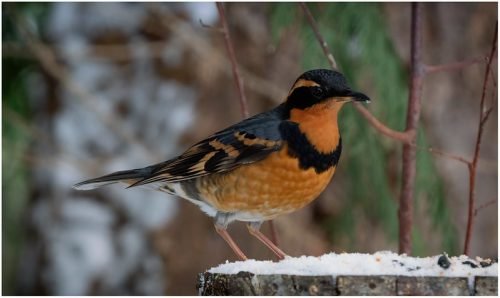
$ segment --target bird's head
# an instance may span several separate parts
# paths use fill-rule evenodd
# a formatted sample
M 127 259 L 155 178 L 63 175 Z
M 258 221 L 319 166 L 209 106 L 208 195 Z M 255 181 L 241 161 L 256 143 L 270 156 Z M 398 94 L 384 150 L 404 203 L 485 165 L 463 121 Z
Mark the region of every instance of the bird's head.
M 292 88 L 284 105 L 288 113 L 289 120 L 298 124 L 300 132 L 304 134 L 309 142 L 318 152 L 328 154 L 335 151 L 340 143 L 340 133 L 338 127 L 338 113 L 342 107 L 346 102 L 353 101 L 365 102 L 370 100 L 367 96 L 359 92 L 353 91 L 342 74 L 336 71 L 320 69 L 305 72 L 297 79 Z
M 289 93 L 286 103 L 289 109 L 294 109 L 305 110 L 315 106 L 327 107 L 340 109 L 343 104 L 350 101 L 369 102 L 370 98 L 363 94 L 352 90 L 348 84 L 345 78 L 340 72 L 324 69 L 318 69 L 305 72 L 296 80 Z

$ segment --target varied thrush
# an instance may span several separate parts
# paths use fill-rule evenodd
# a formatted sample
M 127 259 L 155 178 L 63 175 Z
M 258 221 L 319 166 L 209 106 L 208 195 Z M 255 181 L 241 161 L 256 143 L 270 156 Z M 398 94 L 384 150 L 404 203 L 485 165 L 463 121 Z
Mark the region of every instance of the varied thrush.
M 351 89 L 343 75 L 337 71 L 318 69 L 305 72 L 295 81 L 284 103 L 269 111 L 253 116 L 216 133 L 192 146 L 179 156 L 158 164 L 143 168 L 116 172 L 111 174 L 81 182 L 75 185 L 75 189 L 89 189 L 118 182 L 124 183 L 131 187 L 144 185 L 156 190 L 179 196 L 199 206 L 201 210 L 215 219 L 215 229 L 242 260 L 246 259 L 245 255 L 226 231 L 227 225 L 233 221 L 246 221 L 250 233 L 261 241 L 281 259 L 285 257 L 285 253 L 259 231 L 261 224 L 280 215 L 290 213 L 303 207 L 320 195 L 330 181 L 338 164 L 342 148 L 341 138 L 338 126 L 338 114 L 344 103 L 351 101 L 370 101 L 367 96 Z

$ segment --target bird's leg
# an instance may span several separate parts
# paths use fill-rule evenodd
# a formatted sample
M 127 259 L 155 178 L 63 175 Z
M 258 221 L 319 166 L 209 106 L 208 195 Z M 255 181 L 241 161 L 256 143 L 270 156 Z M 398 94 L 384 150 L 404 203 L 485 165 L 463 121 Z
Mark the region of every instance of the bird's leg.
M 247 224 L 247 227 L 249 231 L 249 233 L 258 239 L 263 243 L 281 260 L 285 258 L 286 254 L 269 239 L 261 232 L 260 231 L 261 222 L 252 222 Z
M 217 232 L 227 243 L 232 249 L 237 256 L 242 260 L 247 260 L 246 256 L 241 250 L 231 237 L 227 231 L 226 228 L 218 226 L 219 225 L 215 224 L 215 228 Z
M 234 241 L 227 231 L 228 218 L 226 214 L 218 213 L 217 213 L 216 217 L 216 221 L 214 225 L 217 232 L 226 242 L 231 248 L 238 257 L 243 261 L 248 259 L 244 253 L 243 253 L 239 247 Z

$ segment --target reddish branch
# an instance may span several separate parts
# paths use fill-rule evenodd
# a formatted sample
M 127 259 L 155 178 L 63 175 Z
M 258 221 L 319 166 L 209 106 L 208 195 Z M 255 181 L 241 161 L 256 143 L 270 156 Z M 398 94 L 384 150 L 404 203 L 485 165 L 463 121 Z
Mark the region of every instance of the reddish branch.
M 492 205 L 497 204 L 498 200 L 497 198 L 496 198 L 482 204 L 476 208 L 475 208 L 474 212 L 474 216 L 477 216 L 477 213 L 481 210 Z
M 338 69 L 337 64 L 334 58 L 334 57 L 330 51 L 326 42 L 323 37 L 320 33 L 316 22 L 310 11 L 304 2 L 301 2 L 300 4 L 304 12 L 313 31 L 316 37 L 320 43 L 322 49 L 330 64 L 332 69 L 336 70 Z
M 361 113 L 370 124 L 382 134 L 405 143 L 408 143 L 410 138 L 409 134 L 392 129 L 388 127 L 381 122 L 368 111 L 365 107 L 358 103 L 354 103 L 355 108 Z M 301 2 L 300 5 L 306 16 L 307 20 L 313 31 L 321 47 L 323 52 L 327 58 L 332 69 L 337 70 L 338 68 L 334 57 L 329 49 L 327 44 L 323 37 L 319 31 L 317 24 L 315 20 L 310 11 L 305 3 Z
M 243 84 L 243 80 L 239 72 L 233 46 L 230 38 L 229 31 L 224 9 L 223 4 L 219 2 L 216 3 L 220 18 L 221 22 L 222 28 L 221 30 L 224 36 L 226 48 L 228 52 L 232 67 L 233 74 L 239 95 L 239 98 L 242 116 L 246 119 L 249 115 L 247 101 L 245 96 Z M 276 245 L 278 245 L 278 239 L 276 230 L 272 220 L 270 220 L 269 225 L 271 237 L 272 242 Z
M 240 104 L 241 108 L 241 113 L 245 118 L 249 116 L 247 101 L 244 93 L 243 80 L 240 75 L 233 46 L 231 40 L 227 23 L 225 16 L 224 8 L 222 2 L 216 2 L 217 7 L 221 21 L 222 27 L 222 32 L 224 37 L 226 48 L 228 52 L 232 67 L 233 74 L 239 95 Z
M 495 25 L 495 29 L 492 46 L 487 65 L 486 66 L 480 104 L 480 113 L 477 137 L 476 140 L 474 153 L 472 162 L 469 165 L 469 190 L 468 213 L 467 227 L 464 245 L 464 254 L 468 255 L 470 251 L 470 244 L 474 223 L 475 213 L 477 212 L 475 208 L 475 189 L 477 166 L 478 162 L 482 136 L 484 131 L 484 126 L 493 110 L 493 106 L 491 106 L 485 110 L 485 102 L 491 66 L 496 51 L 497 41 L 497 25 Z
M 432 148 L 427 148 L 428 151 L 437 155 L 445 157 L 449 159 L 455 160 L 457 161 L 465 164 L 468 165 L 470 164 L 470 161 L 465 158 L 464 157 L 449 153 L 438 149 Z M 418 148 L 416 149 L 424 149 L 425 151 L 425 148 L 416 147 Z
M 405 133 L 391 129 L 382 123 L 365 108 L 359 104 L 355 105 L 356 109 L 367 119 L 370 124 L 383 134 L 404 143 L 403 156 L 403 181 L 400 202 L 399 216 L 400 222 L 400 238 L 399 251 L 402 253 L 411 253 L 411 234 L 413 193 L 416 169 L 415 162 L 416 149 L 414 145 L 416 142 L 416 130 L 420 113 L 420 99 L 422 80 L 424 73 L 424 68 L 421 62 L 420 47 L 421 49 L 420 14 L 419 6 L 414 4 L 413 8 L 412 29 L 412 75 L 410 95 L 410 102 L 408 108 L 407 125 Z M 301 5 L 306 17 L 333 69 L 337 69 L 336 63 L 327 45 L 319 31 L 315 21 L 307 6 L 303 2 Z
M 420 101 L 424 76 L 432 73 L 457 70 L 472 65 L 486 61 L 487 65 L 481 101 L 481 114 L 478 133 L 473 161 L 470 161 L 463 157 L 432 148 L 424 148 L 430 152 L 466 164 L 469 169 L 470 179 L 469 212 L 466 241 L 464 250 L 467 254 L 471 234 L 474 216 L 483 206 L 474 209 L 475 177 L 479 154 L 480 144 L 484 126 L 495 105 L 495 100 L 485 112 L 484 106 L 489 75 L 495 79 L 493 83 L 496 88 L 496 79 L 492 70 L 491 65 L 496 53 L 496 39 L 497 29 L 495 29 L 495 37 L 492 49 L 488 58 L 476 58 L 464 61 L 438 65 L 426 65 L 422 62 L 421 51 L 422 36 L 421 29 L 421 11 L 420 4 L 412 3 L 411 69 L 410 94 L 407 115 L 407 126 L 404 132 L 393 130 L 381 122 L 359 103 L 355 104 L 356 109 L 366 118 L 371 125 L 384 135 L 396 140 L 403 142 L 403 181 L 401 190 L 399 214 L 400 235 L 399 252 L 411 254 L 411 230 L 413 214 L 413 201 L 416 170 L 416 150 L 421 148 L 416 145 L 418 123 L 420 114 Z M 338 69 L 335 61 L 325 42 L 311 13 L 304 3 L 300 3 L 309 23 L 333 69 Z M 494 100 L 497 93 L 493 93 Z
M 426 74 L 431 74 L 439 72 L 449 71 L 453 71 L 457 70 L 473 65 L 481 63 L 487 62 L 487 59 L 484 57 L 477 57 L 479 58 L 475 58 L 463 61 L 456 62 L 444 64 L 434 65 L 425 65 L 425 70 Z
M 410 143 L 415 145 L 417 136 L 417 131 L 421 108 L 421 99 L 422 85 L 424 74 L 424 66 L 422 62 L 422 34 L 421 25 L 422 19 L 421 4 L 417 3 L 412 3 L 411 34 L 411 72 L 409 98 L 407 111 L 406 132 L 411 135 Z M 403 149 L 402 181 L 398 215 L 399 217 L 399 253 L 411 254 L 412 246 L 411 238 L 412 234 L 413 210 L 414 193 L 416 172 L 416 148 L 408 144 L 404 144 Z
M 354 105 L 358 112 L 362 114 L 369 123 L 382 134 L 390 138 L 400 141 L 404 143 L 409 143 L 411 139 L 410 134 L 391 129 L 385 125 L 369 112 L 369 110 L 367 109 L 358 102 L 354 102 Z

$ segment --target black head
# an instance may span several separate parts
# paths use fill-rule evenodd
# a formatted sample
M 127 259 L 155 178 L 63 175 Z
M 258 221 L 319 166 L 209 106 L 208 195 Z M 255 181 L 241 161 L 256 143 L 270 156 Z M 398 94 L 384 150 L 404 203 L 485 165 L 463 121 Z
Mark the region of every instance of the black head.
M 359 92 L 353 91 L 349 86 L 345 78 L 340 72 L 324 69 L 317 69 L 308 71 L 301 75 L 294 84 L 287 99 L 287 105 L 291 108 L 305 109 L 318 103 L 333 100 L 343 102 L 354 100 L 357 101 L 369 101 L 370 99 L 365 95 Z

